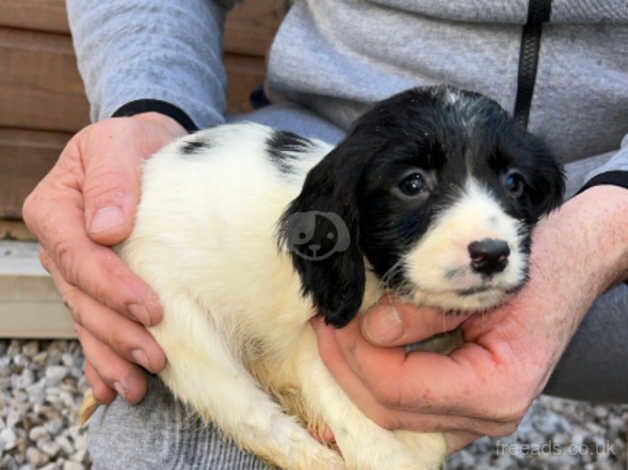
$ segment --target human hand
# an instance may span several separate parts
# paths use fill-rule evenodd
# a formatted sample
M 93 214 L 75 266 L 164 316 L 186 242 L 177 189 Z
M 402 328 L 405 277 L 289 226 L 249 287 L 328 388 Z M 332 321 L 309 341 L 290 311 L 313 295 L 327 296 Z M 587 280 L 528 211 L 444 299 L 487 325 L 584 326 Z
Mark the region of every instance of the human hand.
M 138 403 L 146 393 L 146 375 L 136 364 L 156 373 L 164 367 L 166 359 L 163 351 L 144 327 L 159 323 L 163 314 L 156 294 L 126 266 L 109 247 L 124 240 L 131 232 L 140 195 L 141 162 L 167 143 L 187 132 L 177 122 L 166 116 L 155 113 L 144 113 L 128 118 L 113 118 L 90 125 L 79 132 L 70 140 L 54 166 L 27 198 L 23 208 L 24 221 L 41 242 L 40 260 L 50 273 L 73 317 L 75 328 L 86 356 L 85 372 L 97 402 L 109 403 L 119 394 L 132 403 Z
M 335 330 L 317 319 L 313 324 L 317 334 L 321 356 L 339 384 L 368 416 L 386 428 L 444 432 L 450 453 L 483 435 L 498 436 L 512 433 L 535 397 L 542 391 L 561 355 L 584 315 L 598 295 L 615 282 L 625 279 L 628 270 L 628 190 L 610 186 L 600 186 L 589 189 L 568 202 L 559 210 L 540 222 L 535 230 L 529 282 L 523 289 L 501 306 L 487 313 L 464 317 L 448 316 L 437 310 L 401 304 L 386 298 L 344 329 Z M 465 344 L 448 356 L 425 352 L 415 352 L 408 355 L 399 347 L 460 326 Z

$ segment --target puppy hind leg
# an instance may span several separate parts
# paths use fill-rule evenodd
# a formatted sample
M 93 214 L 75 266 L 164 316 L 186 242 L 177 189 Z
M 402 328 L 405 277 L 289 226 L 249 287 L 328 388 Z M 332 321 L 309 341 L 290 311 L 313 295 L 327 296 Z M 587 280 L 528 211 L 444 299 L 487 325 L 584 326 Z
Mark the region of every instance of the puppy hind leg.
M 420 468 L 439 469 L 447 457 L 447 446 L 443 435 L 439 433 L 422 433 L 398 430 L 393 432 L 396 438 L 405 444 L 414 456 L 416 462 L 423 466 Z
M 301 341 L 298 355 L 300 379 L 305 400 L 313 411 L 319 414 L 322 419 L 331 429 L 345 461 L 347 468 L 359 470 L 438 470 L 444 459 L 445 453 L 445 444 L 442 435 L 413 433 L 411 444 L 409 446 L 405 435 L 401 440 L 396 432 L 385 430 L 369 419 L 358 409 L 337 384 L 320 359 L 313 330 L 308 329 Z
M 178 297 L 175 302 L 162 298 L 165 314 L 164 322 L 151 329 L 170 361 L 160 375 L 175 395 L 206 419 L 213 422 L 242 447 L 281 468 L 294 469 L 324 469 L 345 468 L 338 454 L 320 444 L 292 417 L 285 414 L 270 396 L 260 389 L 251 375 L 234 356 L 219 334 L 211 325 L 206 313 L 195 303 L 186 298 Z M 175 318 L 169 316 L 169 312 L 179 312 Z

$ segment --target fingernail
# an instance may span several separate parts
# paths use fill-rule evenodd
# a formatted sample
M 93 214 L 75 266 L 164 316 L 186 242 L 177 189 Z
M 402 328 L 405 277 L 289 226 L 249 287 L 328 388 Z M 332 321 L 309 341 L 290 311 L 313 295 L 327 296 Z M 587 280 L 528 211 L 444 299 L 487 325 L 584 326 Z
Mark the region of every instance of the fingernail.
M 126 400 L 126 395 L 127 397 L 128 392 L 127 388 L 120 382 L 114 382 L 113 386 L 116 391 L 122 398 Z
M 400 338 L 403 333 L 403 325 L 397 309 L 393 307 L 380 307 L 366 314 L 362 324 L 362 330 L 365 337 L 374 343 L 385 344 L 390 343 Z
M 124 221 L 122 210 L 116 206 L 111 206 L 102 208 L 97 211 L 92 219 L 89 229 L 90 233 L 97 233 L 109 230 L 122 224 Z
M 149 364 L 148 358 L 146 354 L 143 350 L 139 349 L 134 349 L 131 351 L 131 355 L 136 363 L 140 365 L 151 372 L 156 372 L 151 369 L 151 368 Z
M 146 326 L 151 326 L 152 323 L 150 317 L 149 313 L 145 306 L 141 304 L 129 304 L 128 309 L 132 316 Z

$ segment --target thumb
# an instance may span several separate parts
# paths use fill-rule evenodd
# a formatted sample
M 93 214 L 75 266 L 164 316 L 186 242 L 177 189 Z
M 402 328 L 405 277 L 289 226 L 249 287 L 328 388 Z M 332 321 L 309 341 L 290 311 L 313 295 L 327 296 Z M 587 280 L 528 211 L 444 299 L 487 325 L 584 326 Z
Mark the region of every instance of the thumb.
M 101 158 L 93 158 L 86 169 L 83 187 L 85 221 L 87 233 L 92 240 L 103 245 L 112 245 L 118 243 L 127 238 L 131 231 L 134 223 L 135 215 L 140 196 L 141 158 L 135 159 L 129 156 L 128 149 L 115 155 L 108 155 L 106 151 Z
M 454 314 L 428 307 L 418 307 L 414 305 L 401 303 L 390 296 L 384 296 L 377 304 L 366 311 L 362 318 L 361 326 L 364 337 L 374 345 L 391 347 L 405 345 L 424 340 L 437 334 L 447 332 L 456 328 L 466 319 L 467 315 Z

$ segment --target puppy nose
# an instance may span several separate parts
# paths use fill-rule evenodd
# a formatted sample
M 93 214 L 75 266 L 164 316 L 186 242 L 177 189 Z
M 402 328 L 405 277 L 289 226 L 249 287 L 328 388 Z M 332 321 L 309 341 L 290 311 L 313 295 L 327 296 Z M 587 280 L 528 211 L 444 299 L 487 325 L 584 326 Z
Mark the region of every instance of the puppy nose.
M 471 259 L 471 267 L 476 272 L 489 275 L 503 271 L 508 263 L 508 258 L 510 251 L 508 244 L 504 240 L 488 239 L 473 242 L 468 245 L 468 249 Z

